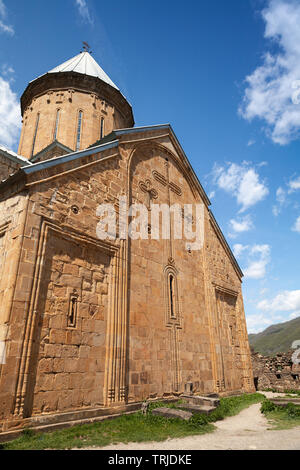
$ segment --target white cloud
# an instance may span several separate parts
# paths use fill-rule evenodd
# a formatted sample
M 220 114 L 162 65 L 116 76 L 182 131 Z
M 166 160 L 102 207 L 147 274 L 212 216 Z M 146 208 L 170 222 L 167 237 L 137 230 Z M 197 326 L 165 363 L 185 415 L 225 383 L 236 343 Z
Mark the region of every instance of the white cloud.
M 276 192 L 276 198 L 279 203 L 280 205 L 281 203 L 281 205 L 285 203 L 286 199 L 286 194 L 284 190 L 283 191 L 282 187 L 279 187 Z
M 14 30 L 12 26 L 7 24 L 6 23 L 5 21 L 7 16 L 5 4 L 4 4 L 3 0 L 0 0 L 0 32 L 8 33 L 8 34 L 12 35 L 14 34 Z
M 21 121 L 20 108 L 19 101 L 16 94 L 12 91 L 10 83 L 0 76 L 0 143 L 11 148 L 18 140 L 19 133 L 21 126 Z
M 232 194 L 236 197 L 238 203 L 241 207 L 239 212 L 243 212 L 263 199 L 268 195 L 269 191 L 264 182 L 259 180 L 260 178 L 254 167 L 250 167 L 249 162 L 242 162 L 242 164 L 237 164 L 228 162 L 226 168 L 215 165 L 213 169 L 213 175 L 214 181 L 220 189 L 222 189 Z
M 6 15 L 6 8 L 3 2 L 3 0 L 0 0 L 0 15 L 1 17 L 5 17 Z
M 280 293 L 272 299 L 260 301 L 257 305 L 257 309 L 265 311 L 273 311 L 271 312 L 280 311 L 296 311 L 300 309 L 300 290 L 296 290 L 292 291 L 284 291 Z
M 289 319 L 294 319 L 299 317 L 300 315 L 300 310 L 296 311 L 290 314 Z
M 255 144 L 257 142 L 253 139 L 250 139 L 247 144 L 247 146 L 251 146 Z
M 276 144 L 284 145 L 300 136 L 300 27 L 300 6 L 299 1 L 289 0 L 270 0 L 267 8 L 262 11 L 262 15 L 265 22 L 265 38 L 272 40 L 271 46 L 277 45 L 277 53 L 266 52 L 263 58 L 263 63 L 250 75 L 246 77 L 247 86 L 239 113 L 246 119 L 250 121 L 255 117 L 265 121 L 267 133 Z
M 274 215 L 277 216 L 281 213 L 283 207 L 284 207 L 288 206 L 291 202 L 290 198 L 288 196 L 300 189 L 300 176 L 293 179 L 291 179 L 287 184 L 287 188 L 283 190 L 282 186 L 277 189 L 276 194 L 277 205 L 274 205 L 272 209 Z M 297 204 L 295 207 L 297 208 Z
M 275 297 L 258 302 L 256 306 L 259 312 L 255 314 L 247 316 L 247 324 L 249 332 L 252 333 L 260 331 L 271 325 L 296 318 L 300 316 L 300 290 L 288 291 L 287 290 L 278 293 Z
M 14 34 L 14 30 L 13 27 L 8 25 L 4 23 L 0 20 L 0 31 L 13 35 Z
M 234 237 L 236 233 L 240 233 L 245 232 L 251 230 L 254 226 L 251 218 L 250 215 L 245 216 L 245 217 L 237 219 L 231 219 L 229 223 L 231 230 L 233 230 L 234 234 L 230 235 Z
M 244 251 L 248 249 L 249 247 L 248 245 L 236 244 L 233 246 L 233 250 L 234 256 L 238 258 L 243 252 Z
M 233 247 L 233 251 L 234 255 L 238 258 L 243 258 L 247 266 L 243 271 L 246 278 L 257 279 L 261 279 L 265 277 L 266 273 L 266 269 L 271 260 L 271 256 L 270 255 L 271 251 L 270 246 L 266 244 L 262 245 L 254 244 L 256 245 L 249 245 L 235 244 Z
M 248 333 L 257 333 L 263 330 L 274 323 L 272 317 L 264 315 L 265 314 L 254 314 L 252 315 L 247 315 L 246 317 L 247 327 Z
M 246 278 L 256 279 L 260 279 L 265 277 L 266 273 L 266 268 L 270 260 L 270 246 L 265 244 L 266 245 L 256 245 L 252 246 L 249 252 L 248 264 L 247 268 L 243 270 Z
M 259 293 L 261 294 L 259 295 L 263 295 L 267 293 L 269 289 L 267 288 L 262 288 Z
M 88 6 L 86 0 L 75 0 L 75 3 L 78 8 L 79 13 L 83 20 L 92 25 L 93 24 L 93 20 L 90 14 Z
M 289 189 L 288 191 L 289 193 L 290 194 L 300 189 L 300 175 L 299 177 L 293 180 L 292 180 L 288 183 Z
M 295 224 L 293 225 L 292 230 L 297 232 L 300 233 L 300 215 L 296 220 Z
M 1 74 L 4 76 L 8 76 L 15 73 L 15 70 L 11 67 L 6 64 L 3 64 L 1 68 Z
M 276 200 L 278 204 L 274 206 L 273 205 L 272 211 L 275 216 L 278 216 L 280 213 L 283 207 L 287 204 L 286 191 L 281 187 L 279 187 L 276 192 Z
M 281 322 L 289 320 L 289 318 L 287 318 L 283 315 L 276 314 L 272 313 L 269 312 L 264 314 L 260 313 L 251 315 L 248 315 L 246 318 L 247 324 L 247 328 L 249 333 L 257 333 L 264 330 L 268 327 L 274 324 L 281 323 Z

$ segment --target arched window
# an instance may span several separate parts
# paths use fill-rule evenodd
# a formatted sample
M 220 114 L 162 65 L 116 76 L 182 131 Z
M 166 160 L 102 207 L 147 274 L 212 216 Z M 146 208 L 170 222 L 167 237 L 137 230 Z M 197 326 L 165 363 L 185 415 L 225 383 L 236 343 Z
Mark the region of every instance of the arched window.
M 82 122 L 83 112 L 81 111 L 79 111 L 78 118 L 77 130 L 76 141 L 76 151 L 80 149 L 81 140 L 82 126 Z
M 58 129 L 59 125 L 60 113 L 60 109 L 58 109 L 56 115 L 56 119 L 54 133 L 53 139 L 54 141 L 57 140 Z
M 178 282 L 178 272 L 174 265 L 169 265 L 165 267 L 164 293 L 166 304 L 166 321 L 171 324 L 175 322 L 177 325 L 178 321 L 180 323 L 181 314 L 180 313 L 180 302 Z
M 34 151 L 36 140 L 38 129 L 39 121 L 40 117 L 40 113 L 38 113 L 37 116 L 35 130 L 33 140 L 32 148 L 31 157 L 34 155 Z
M 100 123 L 100 138 L 101 140 L 104 136 L 104 119 L 102 116 Z

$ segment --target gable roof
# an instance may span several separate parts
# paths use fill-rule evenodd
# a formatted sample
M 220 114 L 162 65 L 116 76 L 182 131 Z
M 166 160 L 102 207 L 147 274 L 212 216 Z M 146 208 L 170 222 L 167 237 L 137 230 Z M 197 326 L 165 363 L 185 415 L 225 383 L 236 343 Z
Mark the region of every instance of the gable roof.
M 40 158 L 46 153 L 55 148 L 56 147 L 60 149 L 64 152 L 67 153 L 71 153 L 72 151 L 73 150 L 56 140 L 50 144 L 32 157 L 30 158 L 30 162 L 33 163 Z
M 119 91 L 118 87 L 114 83 L 95 60 L 88 52 L 82 52 L 56 67 L 47 72 L 48 74 L 64 72 L 74 72 L 98 78 L 113 87 Z
M 117 147 L 119 143 L 117 140 L 108 144 L 99 145 L 95 147 L 84 150 L 81 150 L 67 154 L 57 157 L 52 158 L 44 161 L 31 164 L 30 168 L 26 167 L 22 168 L 25 174 L 29 174 L 55 166 L 82 158 L 91 155 L 95 154 L 114 147 Z
M 16 163 L 17 163 L 21 166 L 31 165 L 31 163 L 29 160 L 22 156 L 17 154 L 11 150 L 1 145 L 0 146 L 0 153 L 5 157 Z
M 137 127 L 115 130 L 110 134 L 92 146 L 84 150 L 81 150 L 40 162 L 34 163 L 28 168 L 24 168 L 24 172 L 28 174 L 48 168 L 58 165 L 97 153 L 101 152 L 110 148 L 117 147 L 119 144 L 119 138 L 125 135 L 158 130 L 165 130 L 169 131 L 179 149 L 182 154 L 187 167 L 192 174 L 197 184 L 201 194 L 207 206 L 211 205 L 210 201 L 190 163 L 170 124 L 163 124 L 161 125 L 157 125 Z

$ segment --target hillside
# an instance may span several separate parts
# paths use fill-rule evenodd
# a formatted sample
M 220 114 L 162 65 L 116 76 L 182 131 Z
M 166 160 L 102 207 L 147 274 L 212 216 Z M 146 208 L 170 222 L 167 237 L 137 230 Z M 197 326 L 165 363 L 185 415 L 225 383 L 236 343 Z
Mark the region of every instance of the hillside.
M 257 334 L 249 334 L 249 340 L 250 344 L 254 349 L 255 351 L 265 355 L 273 355 L 279 352 L 287 352 L 291 347 L 292 343 L 296 340 L 300 340 L 300 317 L 286 322 L 273 325 L 264 330 L 264 331 Z

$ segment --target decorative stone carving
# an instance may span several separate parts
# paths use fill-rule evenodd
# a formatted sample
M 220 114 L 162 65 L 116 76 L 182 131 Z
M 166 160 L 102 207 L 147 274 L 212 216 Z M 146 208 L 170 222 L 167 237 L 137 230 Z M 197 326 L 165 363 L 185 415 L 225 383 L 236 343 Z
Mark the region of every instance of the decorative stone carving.
M 153 176 L 158 182 L 164 186 L 169 186 L 170 190 L 180 196 L 182 195 L 182 191 L 180 187 L 174 183 L 173 182 L 169 182 L 168 184 L 167 178 L 156 170 L 153 170 L 152 172 Z M 165 164 L 167 166 L 169 165 L 168 161 L 166 161 Z
M 172 191 L 178 195 L 180 196 L 182 195 L 182 191 L 181 190 L 175 183 L 171 182 L 170 181 L 169 186 L 171 190 Z
M 139 184 L 140 189 L 147 194 L 147 197 L 146 204 L 148 208 L 149 210 L 150 208 L 151 200 L 153 199 L 157 199 L 158 197 L 158 192 L 153 188 L 150 180 L 146 180 L 145 182 L 141 181 Z

